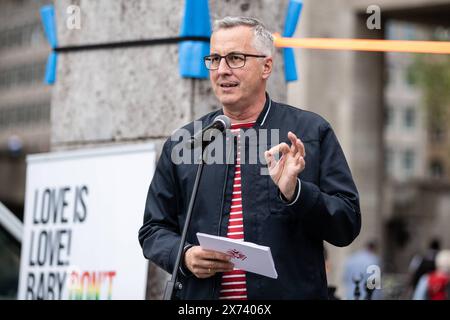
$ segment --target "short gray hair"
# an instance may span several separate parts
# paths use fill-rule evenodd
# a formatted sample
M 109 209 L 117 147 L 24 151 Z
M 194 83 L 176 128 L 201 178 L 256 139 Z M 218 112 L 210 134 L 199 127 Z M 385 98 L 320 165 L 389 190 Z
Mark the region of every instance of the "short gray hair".
M 237 17 L 231 17 L 229 16 L 222 19 L 215 20 L 213 30 L 215 32 L 221 29 L 227 29 L 240 26 L 246 26 L 251 27 L 254 31 L 254 43 L 255 49 L 259 51 L 263 54 L 269 56 L 273 56 L 274 50 L 274 40 L 272 35 L 270 31 L 266 29 L 263 23 L 257 19 L 254 18 L 241 16 Z

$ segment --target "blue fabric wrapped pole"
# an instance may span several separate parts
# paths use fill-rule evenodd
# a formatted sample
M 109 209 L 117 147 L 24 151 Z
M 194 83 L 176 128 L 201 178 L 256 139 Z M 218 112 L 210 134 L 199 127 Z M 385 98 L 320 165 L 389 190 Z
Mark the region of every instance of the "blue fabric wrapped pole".
M 210 47 L 209 43 L 201 41 L 184 41 L 179 44 L 179 69 L 180 75 L 184 78 L 188 78 L 207 79 L 209 75 L 208 71 L 203 62 L 203 57 L 209 54 Z M 211 27 L 209 11 L 208 0 L 185 0 L 185 10 L 180 35 L 182 37 L 189 36 L 210 37 L 211 33 Z
M 290 0 L 289 3 L 286 15 L 285 27 L 284 28 L 283 37 L 292 37 L 295 32 L 296 28 L 303 5 L 303 0 Z M 295 60 L 294 52 L 293 48 L 283 48 L 284 64 L 285 78 L 286 82 L 295 81 L 298 79 Z
M 40 12 L 44 30 L 45 34 L 50 45 L 53 50 L 57 47 L 57 40 L 56 25 L 54 17 L 54 5 L 48 5 L 41 7 Z M 49 56 L 47 61 L 45 77 L 45 84 L 52 84 L 55 82 L 56 78 L 57 53 L 53 51 Z
M 51 52 L 47 60 L 45 76 L 45 83 L 50 85 L 54 83 L 56 79 L 56 75 L 57 57 L 57 53 L 53 52 Z

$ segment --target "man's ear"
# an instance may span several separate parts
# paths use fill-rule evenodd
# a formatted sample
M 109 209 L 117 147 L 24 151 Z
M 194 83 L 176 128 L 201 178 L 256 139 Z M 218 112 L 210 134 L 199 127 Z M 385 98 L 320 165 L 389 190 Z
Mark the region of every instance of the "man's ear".
M 264 59 L 263 71 L 262 76 L 264 80 L 268 79 L 272 71 L 273 63 L 273 57 L 271 56 L 268 57 Z

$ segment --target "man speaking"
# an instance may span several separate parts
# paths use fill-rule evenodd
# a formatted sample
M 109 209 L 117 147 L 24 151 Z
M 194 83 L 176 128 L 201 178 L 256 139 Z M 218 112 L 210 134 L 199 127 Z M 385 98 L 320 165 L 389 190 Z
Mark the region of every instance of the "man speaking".
M 231 119 L 231 140 L 237 142 L 233 152 L 224 152 L 224 158 L 232 154 L 232 160 L 206 165 L 201 178 L 184 249 L 179 279 L 183 288 L 175 293 L 178 299 L 327 299 L 327 288 L 323 252 L 323 240 L 337 246 L 348 246 L 360 232 L 361 222 L 358 193 L 342 150 L 329 123 L 316 114 L 273 101 L 266 92 L 267 81 L 272 71 L 274 46 L 272 34 L 256 19 L 245 17 L 227 17 L 215 22 L 211 39 L 210 54 L 204 58 L 206 66 L 209 70 L 212 87 L 223 108 L 199 118 L 204 128 L 210 125 L 218 115 L 224 115 Z M 165 143 L 147 197 L 143 225 L 139 231 L 139 239 L 145 257 L 167 271 L 172 273 L 196 173 L 197 164 L 174 162 L 173 154 L 179 142 L 169 138 Z M 277 280 L 234 268 L 226 254 L 202 249 L 198 244 L 197 231 L 242 240 L 270 247 L 278 274 Z M 259 137 L 268 131 L 277 132 L 280 139 L 277 144 L 265 145 Z M 255 162 L 249 161 L 253 148 L 264 146 L 264 156 Z M 248 141 L 246 132 L 252 130 L 257 140 Z M 194 124 L 190 123 L 183 128 L 194 135 Z

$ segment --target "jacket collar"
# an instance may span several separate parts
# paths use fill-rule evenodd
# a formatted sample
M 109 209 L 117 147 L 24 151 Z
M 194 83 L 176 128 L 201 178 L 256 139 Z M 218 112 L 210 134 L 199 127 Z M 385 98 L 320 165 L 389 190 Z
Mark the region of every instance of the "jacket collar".
M 264 107 L 262 111 L 258 117 L 256 121 L 256 125 L 257 123 L 260 127 L 264 125 L 266 121 L 272 106 L 272 101 L 269 96 L 267 92 L 266 93 L 266 101 Z
M 272 107 L 272 101 L 269 95 L 266 91 L 265 96 L 266 94 L 266 99 L 265 104 L 263 109 L 259 115 L 255 123 L 255 126 L 261 127 L 262 126 L 266 123 L 269 113 Z M 220 109 L 219 114 L 223 114 L 223 109 L 224 108 Z

